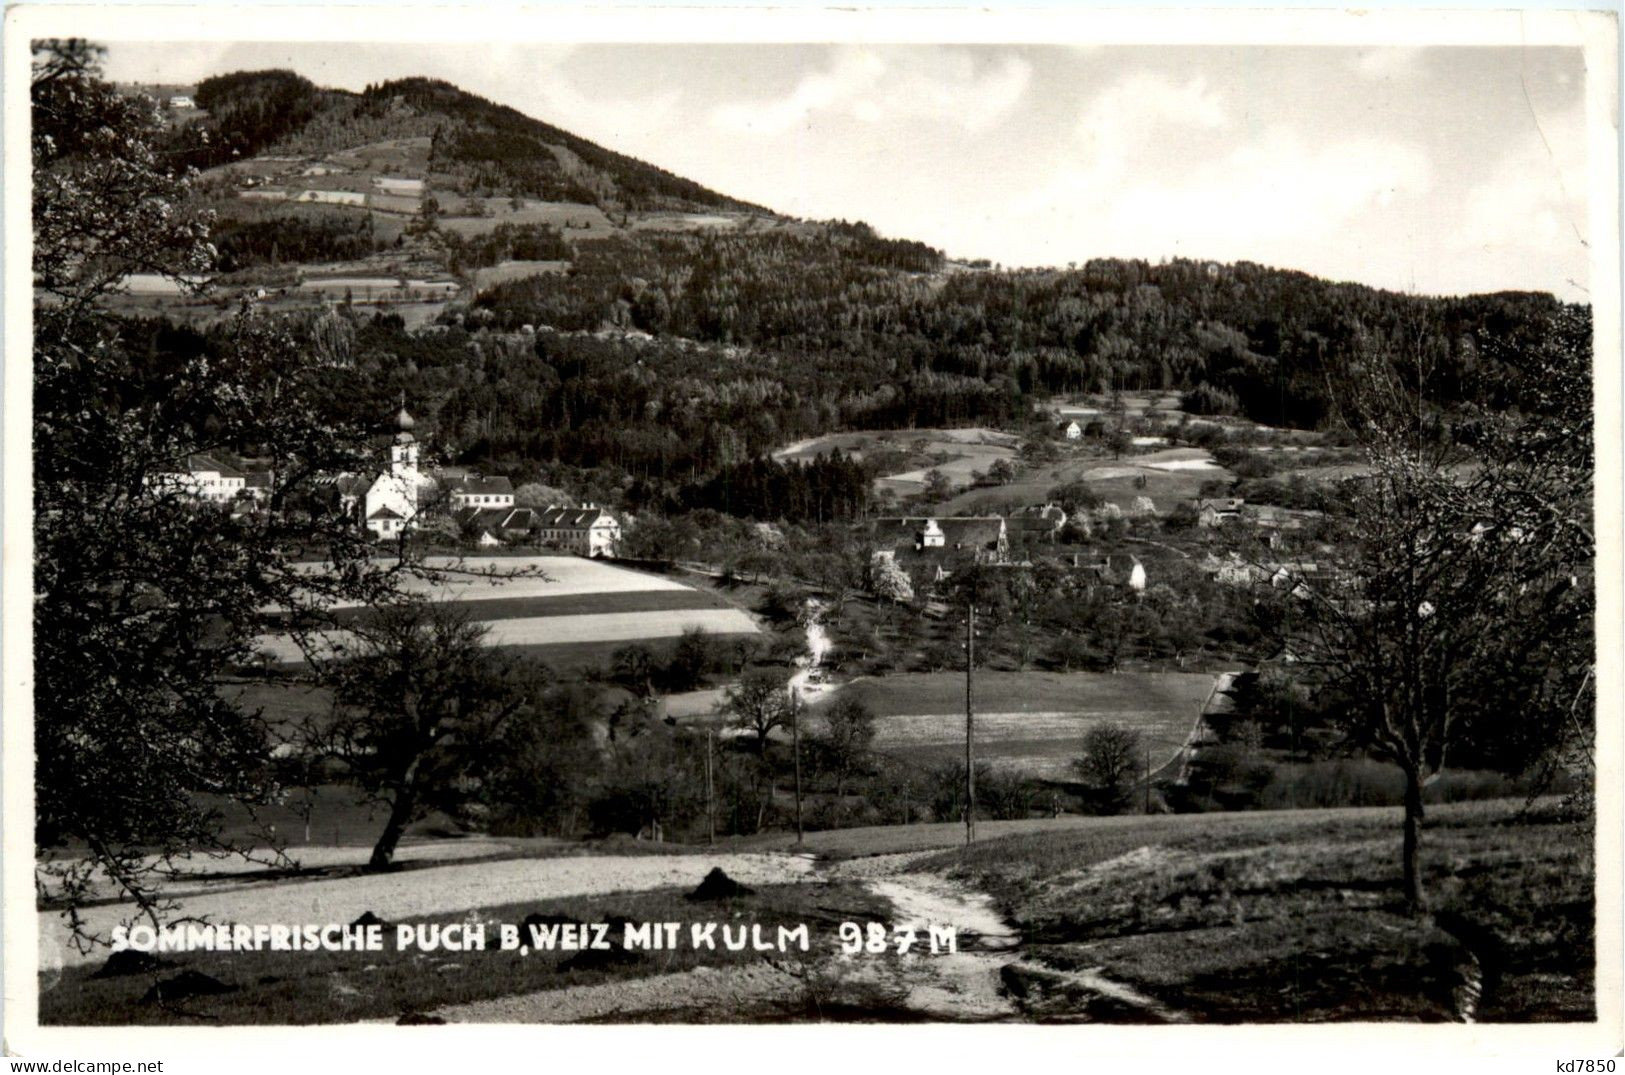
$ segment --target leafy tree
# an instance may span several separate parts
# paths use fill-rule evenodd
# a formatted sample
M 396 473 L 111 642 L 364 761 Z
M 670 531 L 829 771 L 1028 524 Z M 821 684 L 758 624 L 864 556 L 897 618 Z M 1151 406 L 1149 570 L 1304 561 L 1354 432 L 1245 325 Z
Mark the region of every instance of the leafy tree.
M 878 558 L 871 561 L 869 571 L 869 589 L 878 598 L 896 604 L 912 601 L 914 596 L 912 583 L 907 573 L 893 558 Z
M 336 600 L 363 603 L 387 596 L 401 567 L 381 565 L 350 518 L 323 504 L 316 479 L 320 473 L 359 469 L 361 429 L 329 419 L 335 371 L 289 325 L 244 315 L 210 335 L 118 321 L 105 308 L 128 272 L 156 272 L 184 282 L 209 265 L 207 219 L 188 208 L 189 179 L 172 173 L 156 148 L 163 124 L 149 101 L 120 94 L 98 76 L 99 49 L 81 41 L 36 43 L 31 87 L 35 304 L 33 368 L 35 838 L 45 862 L 41 889 L 68 900 L 68 919 L 86 944 L 75 909 L 94 873 L 103 872 L 154 921 L 167 909 L 155 891 L 173 856 L 190 849 L 243 850 L 224 838 L 210 796 L 252 805 L 276 794 L 264 722 L 219 691 L 220 677 L 252 662 L 267 608 L 283 609 L 282 628 L 307 641 Z M 175 477 L 201 452 L 252 455 L 274 474 L 270 499 L 251 513 L 200 502 Z M 316 551 L 331 569 L 314 573 L 295 564 Z M 83 847 L 70 858 L 50 859 L 50 848 Z
M 528 482 L 517 487 L 515 491 L 515 506 L 535 508 L 568 504 L 570 500 L 562 490 L 539 482 Z
M 1073 769 L 1083 783 L 1092 806 L 1099 813 L 1120 814 L 1129 806 L 1143 766 L 1144 752 L 1143 740 L 1138 732 L 1117 723 L 1095 725 L 1084 735 L 1081 755 L 1073 761 Z
M 724 712 L 731 717 L 734 725 L 756 736 L 756 753 L 765 759 L 768 737 L 774 729 L 786 724 L 790 715 L 786 680 L 778 674 L 766 669 L 757 669 L 745 674 L 738 683 L 728 688 L 724 696 Z
M 505 732 L 504 723 L 529 702 L 538 685 L 524 680 L 517 667 L 484 644 L 485 629 L 452 605 L 405 599 L 385 607 L 352 627 L 353 637 L 340 643 L 326 663 L 325 677 L 334 692 L 333 714 L 325 725 L 307 724 L 308 741 L 323 753 L 345 762 L 351 775 L 372 798 L 388 807 L 387 819 L 369 860 L 373 870 L 389 866 L 405 829 L 433 809 L 454 809 L 466 791 L 465 778 L 477 773 Z
M 1070 516 L 1099 506 L 1102 502 L 1101 497 L 1086 481 L 1077 480 L 1058 485 L 1050 489 L 1046 495 L 1048 499 L 1056 503 Z
M 545 688 L 498 729 L 482 759 L 476 759 L 473 775 L 479 781 L 478 802 L 486 808 L 495 831 L 525 835 L 544 833 L 571 835 L 579 829 L 581 807 L 589 800 L 601 763 L 592 728 L 604 719 L 601 693 L 584 684 L 562 684 Z
M 704 677 L 716 663 L 716 641 L 702 626 L 686 626 L 674 646 L 666 673 L 670 689 L 678 691 L 692 690 L 704 683 Z

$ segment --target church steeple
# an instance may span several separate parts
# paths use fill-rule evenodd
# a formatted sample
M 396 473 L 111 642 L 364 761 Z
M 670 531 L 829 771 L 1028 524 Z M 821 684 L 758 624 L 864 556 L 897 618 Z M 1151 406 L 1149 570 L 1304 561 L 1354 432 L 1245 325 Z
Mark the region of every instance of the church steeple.
M 415 427 L 415 420 L 406 407 L 406 395 L 403 389 L 401 396 L 401 406 L 395 421 L 399 431 L 396 436 L 397 442 L 404 443 L 410 442 L 414 439 L 411 432 Z
M 414 500 L 418 477 L 419 446 L 412 432 L 415 427 L 415 420 L 407 409 L 404 390 L 401 395 L 401 407 L 396 419 L 398 430 L 391 448 L 391 474 L 397 478 L 403 479 L 412 492 Z

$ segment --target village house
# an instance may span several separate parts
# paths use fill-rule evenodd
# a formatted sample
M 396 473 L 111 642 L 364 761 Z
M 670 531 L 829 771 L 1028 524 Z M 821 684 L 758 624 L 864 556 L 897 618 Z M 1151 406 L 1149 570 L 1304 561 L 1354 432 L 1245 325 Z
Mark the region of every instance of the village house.
M 1005 563 L 1009 553 L 1008 529 L 1004 518 L 997 516 L 982 517 L 923 517 L 877 518 L 873 523 L 875 546 L 903 552 L 929 552 L 936 550 L 966 554 L 977 563 Z
M 206 502 L 228 504 L 244 492 L 249 477 L 246 472 L 212 454 L 196 453 L 187 457 L 184 470 L 161 471 L 148 477 L 148 484 L 161 490 L 178 492 Z
M 1093 571 L 1103 583 L 1113 586 L 1123 586 L 1136 593 L 1143 593 L 1147 584 L 1147 574 L 1141 560 L 1131 554 L 1111 554 L 1100 560 L 1089 559 L 1083 554 L 1073 554 L 1072 566 Z
M 1285 508 L 1272 505 L 1246 505 L 1241 510 L 1241 517 L 1261 533 L 1271 549 L 1278 549 L 1286 543 L 1288 536 L 1302 532 L 1308 524 L 1323 517 L 1323 513 L 1317 511 Z
M 1203 528 L 1216 528 L 1229 521 L 1240 518 L 1244 501 L 1240 498 L 1197 499 L 1198 523 Z
M 927 589 L 948 579 L 952 571 L 968 564 L 1008 565 L 1009 561 L 1009 532 L 1004 517 L 902 517 L 878 518 L 872 521 L 872 540 L 876 558 L 897 563 L 911 578 L 918 589 Z
M 243 496 L 257 504 L 266 504 L 270 500 L 274 477 L 272 471 L 264 469 L 247 470 Z
M 1312 561 L 1288 562 L 1253 562 L 1244 560 L 1237 554 L 1233 553 L 1222 560 L 1211 555 L 1204 558 L 1200 566 L 1221 584 L 1231 586 L 1268 585 L 1277 589 L 1285 589 L 1297 597 L 1307 597 L 1309 592 L 1304 581 L 1320 576 L 1320 565 Z
M 538 528 L 538 517 L 536 512 L 528 508 L 511 507 L 466 507 L 455 512 L 454 516 L 462 533 L 476 544 L 483 547 L 493 547 L 505 544 L 527 542 Z
M 1066 440 L 1077 440 L 1081 438 L 1083 432 L 1082 428 L 1077 421 L 1072 420 L 1060 425 L 1060 431 Z
M 1031 542 L 1053 543 L 1068 521 L 1067 513 L 1058 504 L 1031 505 L 1011 515 L 1006 522 L 1009 535 Z
M 534 534 L 540 543 L 564 549 L 588 557 L 615 556 L 622 535 L 620 523 L 608 512 L 592 503 L 578 506 L 546 506 L 535 511 Z
M 484 509 L 493 508 L 512 509 L 514 505 L 514 489 L 508 477 L 482 477 L 466 474 L 455 476 L 443 471 L 435 475 L 443 484 L 450 509 L 454 511 L 470 508 Z

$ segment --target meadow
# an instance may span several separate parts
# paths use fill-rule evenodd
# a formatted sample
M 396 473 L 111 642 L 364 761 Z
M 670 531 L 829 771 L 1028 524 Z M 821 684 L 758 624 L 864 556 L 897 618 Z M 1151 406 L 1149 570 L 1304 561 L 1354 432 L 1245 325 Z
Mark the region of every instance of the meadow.
M 1064 778 L 1087 730 L 1099 724 L 1118 723 L 1139 731 L 1150 749 L 1152 769 L 1161 769 L 1182 749 L 1218 677 L 1208 673 L 1124 672 L 1115 674 L 982 671 L 974 679 L 977 757 L 995 767 L 1041 777 Z M 927 762 L 950 762 L 963 756 L 965 696 L 962 672 L 901 674 L 855 680 L 812 707 L 814 721 L 837 697 L 859 700 L 877 715 L 875 749 Z

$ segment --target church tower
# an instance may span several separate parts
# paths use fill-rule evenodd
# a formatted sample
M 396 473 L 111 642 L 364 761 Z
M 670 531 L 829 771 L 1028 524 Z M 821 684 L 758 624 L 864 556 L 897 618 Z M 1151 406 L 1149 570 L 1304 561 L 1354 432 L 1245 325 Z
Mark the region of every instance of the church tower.
M 391 446 L 391 461 L 390 472 L 415 514 L 421 477 L 419 470 L 419 445 L 412 432 L 415 427 L 415 421 L 406 408 L 403 392 L 401 408 L 397 416 L 398 430 Z

